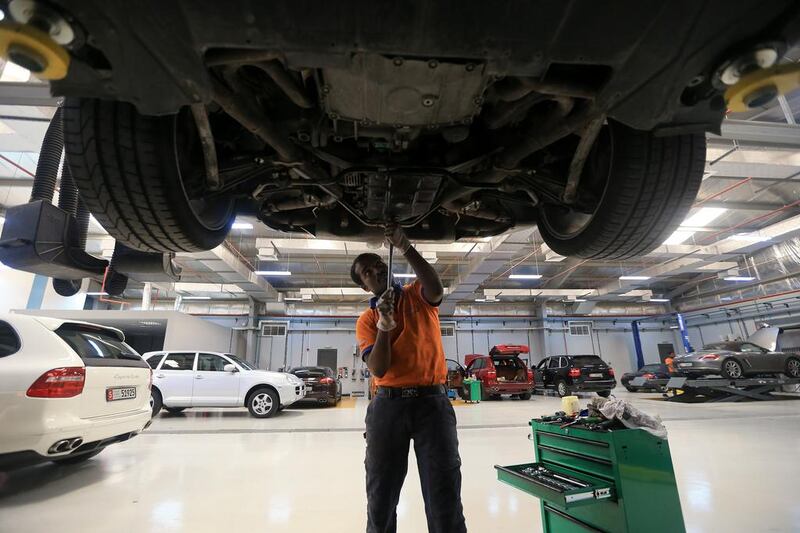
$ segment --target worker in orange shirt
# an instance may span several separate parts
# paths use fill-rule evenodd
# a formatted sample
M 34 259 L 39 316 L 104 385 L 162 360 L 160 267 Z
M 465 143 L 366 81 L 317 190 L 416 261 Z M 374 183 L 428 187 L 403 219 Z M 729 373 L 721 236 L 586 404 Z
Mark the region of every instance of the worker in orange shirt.
M 443 298 L 443 287 L 437 273 L 414 248 L 400 227 L 392 225 L 387 228 L 386 238 L 405 258 L 418 277 L 413 283 L 403 286 L 395 283 L 387 290 L 388 268 L 380 256 L 370 253 L 360 254 L 351 265 L 351 277 L 358 286 L 375 295 L 356 323 L 356 335 L 362 357 L 374 377 L 377 389 L 366 414 L 366 481 L 368 514 L 367 533 L 395 533 L 397 526 L 396 508 L 406 474 L 410 442 L 413 438 L 429 533 L 466 533 L 461 497 L 461 476 L 455 413 L 446 394 L 445 384 L 447 372 L 437 308 Z
M 667 367 L 668 373 L 672 375 L 675 371 L 674 364 L 675 353 L 674 352 L 670 352 L 668 356 L 664 359 L 664 363 Z

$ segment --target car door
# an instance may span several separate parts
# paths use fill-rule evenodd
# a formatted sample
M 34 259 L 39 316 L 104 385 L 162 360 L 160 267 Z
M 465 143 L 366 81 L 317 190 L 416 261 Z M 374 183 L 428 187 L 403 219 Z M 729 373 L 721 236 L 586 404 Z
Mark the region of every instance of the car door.
M 191 407 L 194 380 L 194 365 L 196 356 L 196 352 L 172 352 L 167 355 L 153 375 L 153 385 L 157 387 L 161 393 L 164 406 L 172 407 Z
M 192 396 L 192 406 L 217 406 L 221 407 L 238 405 L 238 399 L 241 376 L 241 372 L 228 372 L 224 370 L 225 365 L 234 364 L 230 360 L 220 355 L 202 352 L 198 354 L 197 365 L 194 375 L 195 379 Z
M 740 358 L 743 360 L 745 372 L 770 372 L 770 358 L 763 348 L 751 343 L 742 343 L 740 346 Z
M 538 365 L 536 369 L 536 373 L 535 378 L 537 383 L 544 387 L 551 386 L 552 382 L 551 375 L 548 369 L 549 362 L 552 358 L 544 358 Z

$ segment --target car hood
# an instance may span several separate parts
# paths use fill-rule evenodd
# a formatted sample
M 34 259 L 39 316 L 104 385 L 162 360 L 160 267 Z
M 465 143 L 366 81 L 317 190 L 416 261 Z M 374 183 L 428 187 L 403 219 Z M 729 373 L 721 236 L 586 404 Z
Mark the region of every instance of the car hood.
M 278 372 L 263 370 L 252 370 L 246 372 L 250 375 L 260 377 L 273 380 L 288 380 L 292 381 L 295 379 L 302 381 L 297 377 L 287 373 L 282 372 Z

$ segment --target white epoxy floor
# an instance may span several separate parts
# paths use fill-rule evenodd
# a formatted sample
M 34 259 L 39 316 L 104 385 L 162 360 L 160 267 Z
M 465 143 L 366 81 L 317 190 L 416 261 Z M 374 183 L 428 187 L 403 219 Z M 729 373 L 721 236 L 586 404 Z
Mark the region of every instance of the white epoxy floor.
M 0 533 L 178 532 L 301 532 L 352 533 L 365 531 L 363 422 L 367 401 L 359 398 L 340 408 L 289 408 L 272 420 L 255 420 L 244 410 L 190 410 L 181 415 L 160 414 L 148 431 L 126 443 L 112 446 L 84 465 L 67 468 L 46 464 L 0 477 Z M 736 404 L 683 405 L 647 400 L 652 394 L 637 395 L 621 392 L 618 396 L 632 399 L 639 408 L 663 416 L 668 432 L 688 532 L 800 532 L 800 501 L 797 488 L 800 471 L 800 402 L 788 401 Z M 463 465 L 463 500 L 468 527 L 471 532 L 541 532 L 537 500 L 496 481 L 493 464 L 514 464 L 534 459 L 526 425 L 530 418 L 558 410 L 559 399 L 534 396 L 534 400 L 490 402 L 456 407 Z M 412 451 L 408 476 L 399 507 L 399 532 L 426 532 L 423 504 Z

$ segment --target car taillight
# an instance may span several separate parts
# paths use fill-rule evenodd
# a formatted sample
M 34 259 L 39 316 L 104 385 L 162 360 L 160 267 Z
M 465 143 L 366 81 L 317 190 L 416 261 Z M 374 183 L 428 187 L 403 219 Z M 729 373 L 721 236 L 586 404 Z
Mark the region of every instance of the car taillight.
M 489 380 L 496 380 L 497 375 L 496 371 L 492 370 L 490 370 L 486 373 L 488 381 Z
M 581 370 L 577 368 L 571 368 L 568 372 L 569 377 L 574 377 L 572 378 L 579 377 L 581 374 Z
M 63 367 L 50 370 L 41 375 L 27 390 L 27 397 L 44 398 L 68 398 L 76 396 L 82 393 L 85 381 L 85 367 Z
M 334 382 L 334 380 L 332 378 L 328 377 L 324 377 L 320 379 L 319 383 L 322 384 L 333 384 Z
M 656 376 L 654 374 L 650 373 L 646 373 L 642 375 L 643 378 L 648 379 L 654 379 Z
M 701 357 L 701 360 L 716 360 L 720 357 L 716 354 L 708 354 Z
M 534 376 L 533 372 L 529 369 L 527 369 L 527 375 L 528 381 L 533 381 L 534 377 Z
M 613 377 L 615 376 L 615 373 L 613 368 L 609 367 L 608 370 L 608 374 Z

